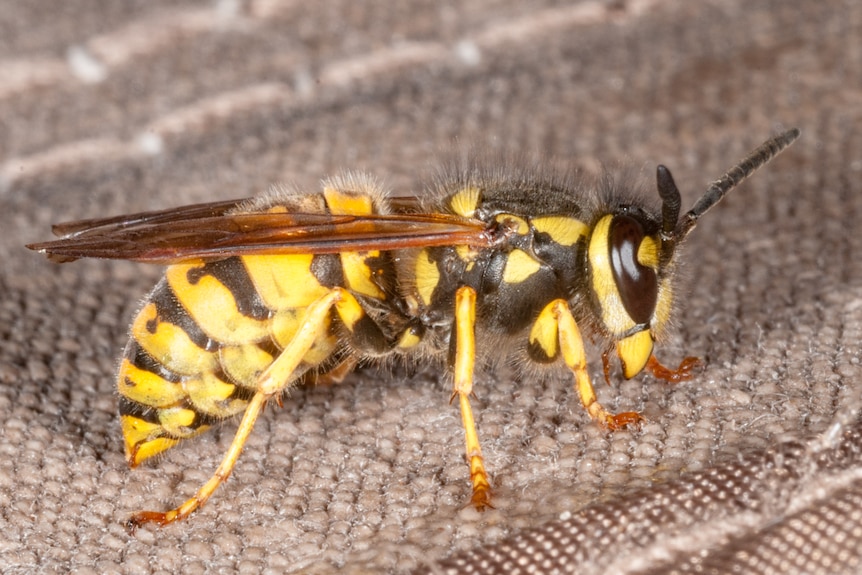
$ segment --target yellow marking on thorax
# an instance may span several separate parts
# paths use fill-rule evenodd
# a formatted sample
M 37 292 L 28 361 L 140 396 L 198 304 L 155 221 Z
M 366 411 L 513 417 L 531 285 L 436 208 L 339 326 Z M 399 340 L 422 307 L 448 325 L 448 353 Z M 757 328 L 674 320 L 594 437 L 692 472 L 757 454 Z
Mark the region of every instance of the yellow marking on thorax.
M 427 250 L 421 250 L 416 260 L 415 267 L 415 271 L 416 289 L 423 304 L 426 306 L 431 306 L 433 292 L 440 280 L 440 272 L 436 262 L 432 262 L 430 258 Z
M 503 274 L 503 280 L 505 283 L 512 284 L 523 282 L 538 271 L 541 267 L 541 263 L 522 250 L 516 250 L 511 251 L 507 258 Z
M 379 257 L 379 251 L 370 251 L 368 252 L 345 252 L 340 254 L 344 276 L 346 283 L 346 287 L 350 290 L 357 293 L 378 299 L 385 299 L 385 294 L 372 279 L 373 272 L 366 262 L 368 258 Z
M 201 273 L 194 283 L 189 281 L 189 273 L 202 267 L 201 263 L 171 265 L 166 272 L 167 280 L 177 298 L 197 324 L 209 337 L 223 344 L 243 344 L 263 340 L 269 336 L 269 322 L 258 320 L 245 316 L 239 312 L 233 293 L 223 284 L 211 275 Z
M 311 266 L 314 256 L 310 254 L 299 254 L 297 255 L 251 255 L 241 257 L 243 263 L 256 290 L 268 308 L 275 310 L 304 307 L 328 293 L 329 289 L 321 285 L 311 271 Z
M 330 212 L 336 215 L 368 215 L 373 213 L 373 203 L 372 198 L 368 195 L 353 191 L 341 189 L 327 185 L 324 189 L 323 194 Z
M 588 252 L 594 293 L 602 309 L 602 320 L 606 328 L 614 335 L 621 334 L 632 328 L 636 325 L 626 311 L 615 282 L 613 276 L 608 245 L 610 224 L 613 219 L 613 215 L 606 215 L 599 220 L 593 230 L 589 245 Z
M 555 243 L 565 246 L 571 246 L 575 244 L 583 237 L 587 236 L 589 232 L 589 226 L 585 223 L 577 219 L 563 216 L 546 216 L 531 219 L 533 226 L 537 232 L 548 234 Z
M 194 343 L 183 329 L 173 324 L 160 320 L 157 307 L 154 303 L 150 302 L 138 313 L 133 322 L 131 329 L 132 338 L 152 357 L 159 363 L 175 373 L 182 375 L 189 375 L 215 369 L 217 365 L 217 359 L 214 354 L 206 351 Z
M 469 246 L 464 245 L 460 245 L 455 247 L 456 253 L 461 260 L 469 264 L 475 261 L 479 254 L 479 251 Z
M 449 203 L 450 207 L 454 213 L 463 217 L 469 218 L 473 217 L 481 197 L 481 189 L 472 186 L 463 188 L 450 197 Z
M 529 225 L 525 219 L 511 214 L 499 214 L 495 217 L 495 221 L 500 224 L 505 224 L 510 226 L 514 224 L 515 228 L 515 232 L 519 235 L 527 235 L 530 230 Z

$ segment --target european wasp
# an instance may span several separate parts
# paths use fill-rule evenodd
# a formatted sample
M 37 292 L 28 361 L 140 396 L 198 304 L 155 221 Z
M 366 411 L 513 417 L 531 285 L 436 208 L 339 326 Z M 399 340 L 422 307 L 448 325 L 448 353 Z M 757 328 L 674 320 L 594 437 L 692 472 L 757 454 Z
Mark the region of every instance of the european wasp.
M 586 191 L 566 181 L 526 173 L 520 178 L 495 170 L 462 169 L 425 197 L 390 198 L 369 175 L 349 174 L 323 181 L 323 192 L 303 193 L 278 190 L 254 199 L 208 203 L 161 211 L 60 224 L 52 229 L 62 239 L 28 246 L 59 262 L 85 257 L 124 259 L 169 265 L 134 320 L 118 374 L 119 407 L 127 460 L 132 467 L 225 419 L 242 413 L 236 436 L 211 479 L 188 501 L 168 512 L 138 512 L 128 521 L 131 528 L 149 521 L 164 525 L 184 518 L 203 505 L 233 469 L 262 409 L 301 381 L 317 377 L 341 378 L 356 365 L 387 357 L 439 362 L 448 368 L 463 422 L 474 506 L 489 507 L 491 489 L 470 404 L 474 366 L 498 357 L 503 349 L 521 366 L 537 369 L 562 364 L 572 372 L 580 399 L 591 418 L 612 429 L 640 421 L 637 412 L 611 414 L 598 402 L 588 372 L 582 332 L 601 342 L 606 379 L 612 352 L 619 358 L 625 379 L 647 370 L 663 380 L 688 380 L 697 361 L 687 357 L 676 370 L 663 367 L 653 355 L 654 343 L 666 330 L 674 305 L 678 248 L 702 216 L 728 192 L 799 137 L 795 128 L 765 142 L 711 185 L 690 211 L 680 217 L 681 196 L 667 167 L 657 166 L 657 187 L 662 206 L 651 208 L 630 191 L 613 188 Z

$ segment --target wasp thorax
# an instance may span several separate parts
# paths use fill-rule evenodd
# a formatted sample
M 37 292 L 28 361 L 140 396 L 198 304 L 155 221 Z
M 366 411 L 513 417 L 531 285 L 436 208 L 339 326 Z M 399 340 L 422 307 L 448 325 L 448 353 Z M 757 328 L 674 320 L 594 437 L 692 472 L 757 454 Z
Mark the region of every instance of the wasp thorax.
M 624 308 L 633 321 L 638 324 L 648 324 L 655 310 L 658 294 L 658 283 L 655 268 L 643 264 L 655 258 L 655 242 L 646 235 L 640 221 L 628 215 L 618 215 L 613 217 L 609 228 L 608 245 L 611 271 Z

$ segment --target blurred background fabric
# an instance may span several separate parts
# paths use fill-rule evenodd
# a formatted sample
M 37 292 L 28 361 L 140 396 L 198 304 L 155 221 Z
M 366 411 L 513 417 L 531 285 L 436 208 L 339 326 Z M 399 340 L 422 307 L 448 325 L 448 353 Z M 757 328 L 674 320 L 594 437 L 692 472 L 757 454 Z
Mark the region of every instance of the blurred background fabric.
M 153 0 L 1 0 L 0 7 L 0 562 L 1 573 L 410 573 L 555 572 L 855 573 L 862 557 L 862 425 L 859 414 L 862 319 L 862 129 L 862 2 L 805 0 L 439 1 Z M 187 499 L 212 474 L 234 433 L 235 421 L 171 450 L 150 464 L 129 471 L 122 452 L 114 377 L 132 315 L 161 274 L 159 267 L 123 262 L 82 261 L 57 266 L 22 246 L 49 238 L 51 223 L 255 195 L 277 181 L 317 191 L 320 179 L 346 169 L 372 171 L 395 193 L 421 193 L 440 159 L 468 148 L 537 156 L 592 178 L 604 169 L 625 172 L 652 199 L 656 164 L 670 167 L 688 208 L 712 181 L 766 137 L 795 125 L 803 131 L 799 142 L 705 215 L 685 246 L 685 282 L 674 330 L 656 353 L 669 366 L 692 354 L 706 365 L 691 381 L 669 385 L 644 374 L 626 382 L 615 369 L 610 387 L 602 385 L 600 350 L 590 348 L 590 370 L 604 404 L 613 411 L 639 410 L 647 419 L 641 427 L 609 432 L 589 420 L 568 378 L 518 379 L 508 368 L 477 374 L 475 409 L 496 505 L 482 514 L 467 506 L 470 490 L 458 408 L 449 404 L 449 384 L 439 373 L 362 370 L 341 384 L 301 388 L 261 418 L 230 480 L 190 520 L 161 529 L 146 525 L 130 536 L 121 524 L 134 510 L 167 509 Z

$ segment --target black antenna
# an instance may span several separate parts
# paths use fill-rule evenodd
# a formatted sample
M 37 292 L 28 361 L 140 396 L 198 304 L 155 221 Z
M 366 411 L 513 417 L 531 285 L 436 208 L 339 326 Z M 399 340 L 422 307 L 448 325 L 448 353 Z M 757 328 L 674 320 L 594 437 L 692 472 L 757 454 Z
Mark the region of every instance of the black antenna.
M 695 226 L 699 218 L 730 191 L 758 169 L 767 163 L 797 139 L 801 133 L 798 129 L 794 128 L 768 140 L 744 158 L 717 180 L 710 185 L 705 193 L 696 203 L 690 211 L 685 214 L 676 231 L 673 241 L 677 242 L 683 239 Z M 659 193 L 661 194 L 661 183 L 659 183 Z

